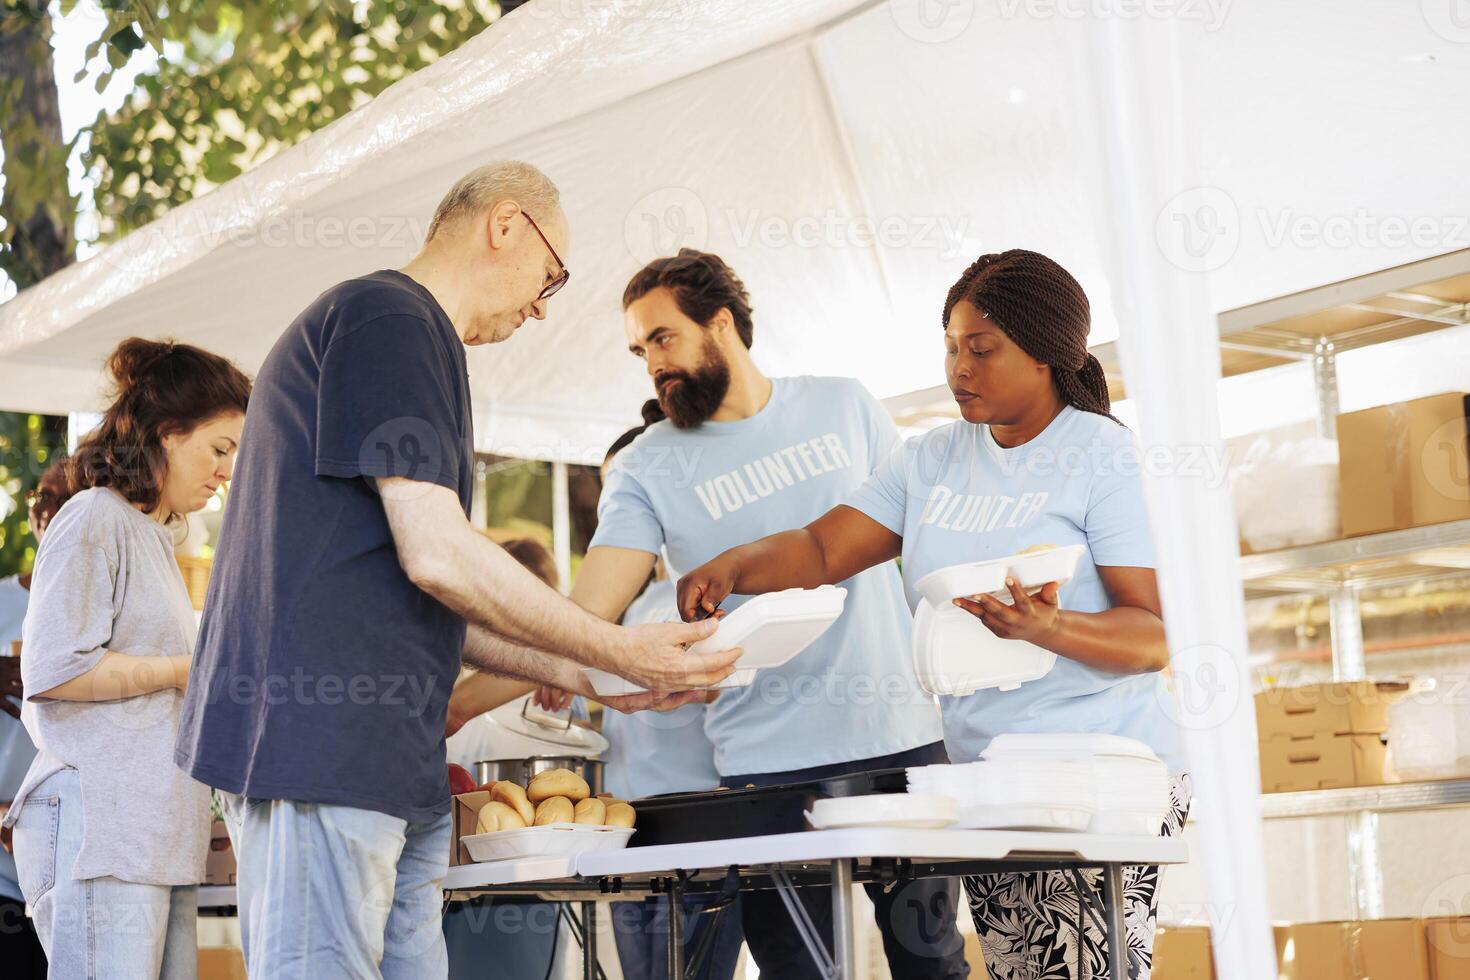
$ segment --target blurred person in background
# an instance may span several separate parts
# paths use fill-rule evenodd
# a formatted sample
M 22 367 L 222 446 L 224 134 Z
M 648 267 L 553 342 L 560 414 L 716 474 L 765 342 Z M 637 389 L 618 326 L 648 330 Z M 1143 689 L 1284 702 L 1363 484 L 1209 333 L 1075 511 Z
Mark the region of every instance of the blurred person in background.
M 225 359 L 193 346 L 131 338 L 120 343 L 106 364 L 117 391 L 101 422 L 67 462 L 67 483 L 76 493 L 47 525 L 36 559 L 31 597 L 23 629 L 24 724 L 39 750 L 3 823 L 12 827 L 19 881 L 55 977 L 152 977 L 187 980 L 197 975 L 197 887 L 204 875 L 211 823 L 209 789 L 174 766 L 173 752 L 197 625 L 173 547 L 186 515 L 204 507 L 231 473 L 250 394 L 249 379 Z
M 0 821 L 5 817 L 37 752 L 20 719 L 23 690 L 19 658 L 10 656 L 13 643 L 20 640 L 32 582 L 31 572 L 0 579 L 0 693 L 0 708 L 10 717 L 0 717 Z M 12 852 L 11 829 L 0 827 L 0 963 L 6 964 L 6 976 L 21 980 L 44 980 L 47 974 L 47 961 L 33 922 L 27 915 Z M 38 547 L 47 526 L 70 496 L 65 475 L 65 459 L 57 459 L 43 473 L 36 488 L 27 495 L 29 529 Z

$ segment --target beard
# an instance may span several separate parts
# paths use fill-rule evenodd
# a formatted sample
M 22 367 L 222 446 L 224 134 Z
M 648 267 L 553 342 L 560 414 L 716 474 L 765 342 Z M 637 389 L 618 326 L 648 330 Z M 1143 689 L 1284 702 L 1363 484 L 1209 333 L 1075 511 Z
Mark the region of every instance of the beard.
M 730 383 L 729 367 L 712 341 L 706 341 L 701 362 L 694 371 L 668 370 L 659 375 L 656 388 L 657 399 L 666 416 L 675 427 L 682 429 L 693 428 L 707 421 L 717 410 L 727 394 Z M 671 384 L 676 378 L 679 383 Z

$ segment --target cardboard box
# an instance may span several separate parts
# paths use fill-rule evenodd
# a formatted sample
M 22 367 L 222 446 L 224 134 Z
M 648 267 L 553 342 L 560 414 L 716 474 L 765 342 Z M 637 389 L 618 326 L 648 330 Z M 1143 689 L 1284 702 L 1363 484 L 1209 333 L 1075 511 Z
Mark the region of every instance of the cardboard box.
M 1294 924 L 1274 928 L 1279 966 L 1278 980 L 1430 980 L 1423 919 L 1385 919 L 1368 921 Z
M 470 793 L 453 796 L 452 815 L 453 828 L 451 846 L 450 866 L 474 863 L 467 850 L 460 841 L 463 837 L 475 834 L 480 809 L 490 802 L 490 793 L 486 791 L 478 791 Z
M 1470 918 L 1459 917 L 1425 919 L 1425 928 L 1430 980 L 1470 980 Z
M 237 863 L 224 822 L 219 819 L 212 823 L 210 848 L 207 854 L 204 885 L 231 885 L 236 884 Z
M 1355 681 L 1271 688 L 1259 692 L 1255 697 L 1258 738 L 1264 742 L 1281 736 L 1302 737 L 1320 734 L 1373 734 L 1387 732 L 1387 708 L 1407 695 L 1407 682 Z
M 1379 785 L 1398 781 L 1388 761 L 1387 748 L 1379 735 L 1319 735 L 1302 738 L 1280 736 L 1260 743 L 1260 764 L 1262 791 L 1268 793 Z
M 202 947 L 198 947 L 198 980 L 247 980 L 242 951 L 234 947 Z
M 1337 416 L 1340 463 L 1340 516 L 1344 537 L 1470 518 L 1470 396 L 1457 391 Z
M 1191 926 L 1187 927 L 1160 927 L 1156 932 L 1151 980 L 1215 980 L 1209 927 Z

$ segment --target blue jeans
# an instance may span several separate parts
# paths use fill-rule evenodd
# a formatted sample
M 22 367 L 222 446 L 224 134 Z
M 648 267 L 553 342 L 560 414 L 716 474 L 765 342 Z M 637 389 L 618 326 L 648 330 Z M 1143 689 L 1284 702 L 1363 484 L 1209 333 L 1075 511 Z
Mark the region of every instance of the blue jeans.
M 874 918 L 881 934 L 890 972 L 894 980 L 963 980 L 970 975 L 956 921 L 959 890 L 958 879 L 916 879 L 895 887 L 872 883 L 863 886 L 874 905 Z M 744 933 L 753 957 L 762 975 L 788 980 L 804 980 L 820 976 L 779 895 L 771 890 L 744 893 L 742 899 Z M 913 767 L 948 762 L 943 743 L 935 743 L 896 754 L 792 772 L 723 776 L 722 786 L 772 786 L 880 769 Z M 797 888 L 798 895 L 830 951 L 832 940 L 832 913 L 829 889 L 825 887 Z
M 618 902 L 611 905 L 611 916 L 617 949 L 624 980 L 665 980 L 669 975 L 668 956 L 669 915 L 667 897 L 650 897 L 640 901 Z M 696 950 L 705 942 L 704 935 L 711 927 L 716 929 L 711 946 L 696 976 L 700 980 L 732 980 L 738 962 L 742 941 L 740 899 L 720 913 L 716 924 L 711 915 L 698 913 L 719 897 L 702 895 L 685 897 L 685 967 L 689 967 Z
M 79 852 L 84 818 L 79 774 L 69 767 L 52 775 L 30 793 L 15 826 L 13 839 L 19 880 L 53 977 L 75 980 L 194 980 L 197 976 L 197 887 L 138 884 L 109 876 L 75 880 L 69 874 Z
M 351 807 L 249 798 L 220 793 L 237 860 L 237 887 L 242 941 L 248 974 L 254 980 L 439 980 L 447 978 L 447 958 L 441 925 L 442 881 L 447 871 L 451 833 L 450 815 L 415 825 L 383 813 Z
M 452 902 L 443 915 L 443 931 L 448 953 L 448 969 L 451 980 L 537 980 L 549 976 L 562 977 L 559 937 L 558 908 L 557 904 L 519 899 L 480 898 L 464 902 Z

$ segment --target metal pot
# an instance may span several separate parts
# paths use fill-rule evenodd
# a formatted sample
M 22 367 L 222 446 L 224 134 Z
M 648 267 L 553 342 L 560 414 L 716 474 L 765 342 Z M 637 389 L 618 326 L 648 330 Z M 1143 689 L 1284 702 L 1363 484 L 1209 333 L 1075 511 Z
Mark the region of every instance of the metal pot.
M 474 766 L 476 782 L 481 785 L 491 780 L 509 780 L 526 787 L 532 778 L 539 773 L 554 769 L 567 769 L 581 776 L 588 784 L 594 795 L 602 791 L 602 775 L 604 764 L 602 760 L 578 756 L 536 756 L 527 758 L 478 761 Z

